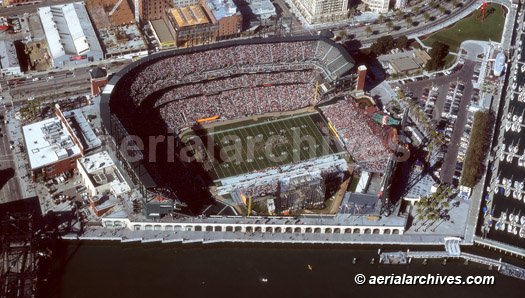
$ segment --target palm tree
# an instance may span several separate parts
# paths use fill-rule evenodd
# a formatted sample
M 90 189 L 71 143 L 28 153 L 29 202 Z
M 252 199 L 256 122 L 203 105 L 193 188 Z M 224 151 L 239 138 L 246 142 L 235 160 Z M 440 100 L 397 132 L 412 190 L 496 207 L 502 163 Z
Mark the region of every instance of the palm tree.
M 349 10 L 349 16 L 352 17 L 354 16 L 356 11 L 354 10 L 356 9 L 352 8 Z
M 426 24 L 429 20 L 431 16 L 430 15 L 428 12 L 425 12 L 423 16 L 424 16 L 425 20 L 425 22 Z
M 417 6 L 413 8 L 413 12 L 416 14 L 419 14 L 420 12 L 420 7 Z
M 369 37 L 372 32 L 372 28 L 369 26 L 367 26 L 365 30 L 367 34 L 367 39 Z
M 384 19 L 385 21 L 385 16 L 382 14 L 380 14 L 378 18 L 379 22 L 382 23 L 383 23 Z
M 409 17 L 405 19 L 406 22 L 408 26 L 406 27 L 408 28 L 412 25 L 413 21 L 412 18 Z
M 404 15 L 402 11 L 398 10 L 397 12 L 396 10 L 396 15 L 398 18 L 402 18 Z
M 431 6 L 429 7 L 434 7 L 436 4 L 435 0 L 431 0 L 429 4 Z
M 443 15 L 446 11 L 446 8 L 442 6 L 441 7 L 440 5 L 439 10 Z
M 456 0 L 452 0 L 451 2 L 454 7 L 456 7 L 458 5 L 458 1 Z
M 390 33 L 394 27 L 393 21 L 392 23 L 391 21 L 386 24 L 387 28 L 391 29 L 390 30 Z
M 420 213 L 417 217 L 417 220 L 421 222 L 426 218 L 421 214 Z

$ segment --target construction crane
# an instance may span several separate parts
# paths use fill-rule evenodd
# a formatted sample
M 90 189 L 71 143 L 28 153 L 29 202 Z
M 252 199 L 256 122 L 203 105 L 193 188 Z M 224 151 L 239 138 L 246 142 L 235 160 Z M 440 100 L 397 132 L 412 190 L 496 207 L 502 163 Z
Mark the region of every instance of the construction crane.
M 119 0 L 115 5 L 111 11 L 109 12 L 108 16 L 111 16 L 118 8 L 122 2 L 122 0 Z

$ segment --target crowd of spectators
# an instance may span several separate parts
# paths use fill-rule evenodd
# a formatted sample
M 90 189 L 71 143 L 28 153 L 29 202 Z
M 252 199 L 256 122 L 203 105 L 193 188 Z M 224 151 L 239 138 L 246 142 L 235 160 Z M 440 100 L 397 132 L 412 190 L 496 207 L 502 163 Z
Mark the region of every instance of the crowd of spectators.
M 378 124 L 372 121 L 370 116 L 356 106 L 354 99 L 345 96 L 345 100 L 339 102 L 333 105 L 324 111 L 324 115 L 329 119 L 333 126 L 337 129 L 339 136 L 343 138 L 346 149 L 358 165 L 369 171 L 380 172 L 386 172 L 387 162 L 392 154 L 387 139 L 381 137 L 380 133 L 378 133 L 381 129 Z
M 167 99 L 161 98 L 160 101 L 170 101 L 160 107 L 160 115 L 169 128 L 175 129 L 179 129 L 185 126 L 193 125 L 198 119 L 215 116 L 221 116 L 221 118 L 231 119 L 256 114 L 294 110 L 309 105 L 313 100 L 315 88 L 312 84 L 304 83 L 296 84 L 274 85 L 267 86 L 249 87 L 231 89 L 217 93 L 213 92 L 208 95 L 203 95 L 185 98 L 186 99 L 173 100 L 169 98 L 173 93 L 165 93 Z
M 272 70 L 277 65 L 282 67 L 309 62 L 310 68 L 320 69 L 315 62 L 324 62 L 325 52 L 329 46 L 320 41 L 298 41 L 292 42 L 257 44 L 249 44 L 172 56 L 158 61 L 137 69 L 134 75 L 129 76 L 129 94 L 136 104 L 140 103 L 146 97 L 156 91 L 175 85 L 195 82 L 207 78 L 206 72 L 217 70 L 223 75 L 245 74 L 248 68 L 269 66 Z

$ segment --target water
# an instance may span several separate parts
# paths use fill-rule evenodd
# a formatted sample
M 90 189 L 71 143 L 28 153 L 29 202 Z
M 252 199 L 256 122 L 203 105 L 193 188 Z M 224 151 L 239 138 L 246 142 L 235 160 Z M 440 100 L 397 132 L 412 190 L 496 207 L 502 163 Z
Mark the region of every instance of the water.
M 494 197 L 494 217 L 499 218 L 504 211 L 507 215 L 507 217 L 511 214 L 522 216 L 525 215 L 525 199 L 519 200 L 513 198 L 511 194 L 508 198 L 498 192 Z M 525 167 L 518 167 L 518 158 L 514 157 L 511 164 L 504 161 L 499 163 L 499 173 L 500 179 L 505 178 L 512 178 L 513 181 L 525 181 Z M 519 233 L 516 235 L 508 232 L 506 227 L 504 231 L 495 230 L 495 220 L 486 238 L 488 238 L 522 248 L 525 248 L 525 238 L 520 238 Z M 525 147 L 525 129 L 518 133 L 510 130 L 504 133 L 504 141 L 507 152 L 509 145 L 518 145 L 519 149 L 517 153 L 520 157 L 524 153 Z M 510 101 L 509 108 L 509 114 L 525 115 L 525 104 L 514 99 Z M 518 64 L 517 85 L 521 86 L 525 85 L 525 73 L 521 72 L 521 64 Z M 507 115 L 502 113 L 503 101 L 500 107 L 500 111 L 498 115 L 498 125 L 503 125 L 503 119 Z M 525 43 L 522 49 L 522 56 L 525 56 Z M 481 214 L 480 218 L 484 217 L 481 210 Z M 478 235 L 480 226 L 478 222 Z M 510 76 L 515 75 L 511 72 Z M 497 139 L 501 136 L 496 135 Z M 492 180 L 492 177 L 487 178 Z
M 371 297 L 387 293 L 391 297 L 442 297 L 453 292 L 455 297 L 523 297 L 523 281 L 504 276 L 489 270 L 484 265 L 472 264 L 465 266 L 461 260 L 449 260 L 446 266 L 441 265 L 441 260 L 430 260 L 428 265 L 422 265 L 420 260 L 413 260 L 412 265 L 379 265 L 377 261 L 377 247 L 362 246 L 264 245 L 193 245 L 169 244 L 124 244 L 113 242 L 59 242 L 54 250 L 55 256 L 51 264 L 51 274 L 41 288 L 41 297 L 246 297 Z M 486 286 L 357 286 L 353 279 L 357 273 L 383 275 L 396 274 L 425 275 L 429 273 L 445 275 L 495 275 L 496 285 Z M 381 247 L 385 251 L 398 251 L 400 247 Z M 354 257 L 359 257 L 357 265 L 351 264 Z M 372 266 L 369 261 L 375 257 L 377 262 Z M 268 279 L 267 283 L 261 282 L 262 277 Z M 426 250 L 435 250 L 443 248 L 433 247 Z M 502 296 L 502 289 L 506 294 Z

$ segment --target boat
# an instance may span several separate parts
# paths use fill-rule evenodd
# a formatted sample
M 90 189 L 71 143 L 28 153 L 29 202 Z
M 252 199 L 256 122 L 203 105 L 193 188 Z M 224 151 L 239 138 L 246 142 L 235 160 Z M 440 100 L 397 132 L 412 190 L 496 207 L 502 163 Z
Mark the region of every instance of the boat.
M 512 157 L 513 157 L 511 153 L 509 151 L 509 153 L 506 158 L 506 162 L 510 162 L 508 163 L 512 162 Z
M 503 178 L 502 181 L 502 185 L 506 185 L 507 183 L 507 178 Z
M 521 72 L 525 72 L 525 64 L 523 64 L 521 68 Z M 524 24 L 525 24 L 525 23 L 524 22 Z
M 525 232 L 523 226 L 521 229 L 520 227 L 519 233 L 519 237 L 523 238 L 525 236 Z
M 525 160 L 523 156 L 519 158 L 518 164 L 519 166 L 523 166 L 524 164 L 524 162 Z
M 518 199 L 518 197 L 520 193 L 516 188 L 513 192 L 513 197 L 514 199 Z
M 516 226 L 513 226 L 512 232 L 515 236 L 516 234 L 517 236 L 518 230 Z
M 520 141 L 521 140 L 518 140 L 518 144 L 514 146 L 512 153 L 517 154 L 519 149 L 518 145 Z
M 519 182 L 516 180 L 515 182 L 514 180 L 514 185 L 513 185 L 516 190 L 519 186 Z
M 507 218 L 507 216 L 506 212 L 503 212 L 501 215 L 502 222 L 503 220 L 504 222 Z
M 267 281 L 268 283 L 268 279 L 266 278 L 262 278 L 261 281 L 266 283 Z
M 508 120 L 506 120 L 505 127 L 505 131 L 507 131 L 512 128 L 512 123 Z
M 500 228 L 500 222 L 498 222 L 500 221 L 496 222 L 495 227 L 496 230 L 499 230 Z
M 509 216 L 509 221 L 512 222 L 514 218 L 514 214 L 511 213 Z
M 507 232 L 510 233 L 512 232 L 513 226 L 514 225 L 510 224 L 507 226 Z
M 523 215 L 522 217 L 521 215 L 520 222 L 523 226 L 524 224 L 525 226 L 525 215 Z
M 505 230 L 506 224 L 503 222 L 500 226 L 500 230 L 503 231 Z

